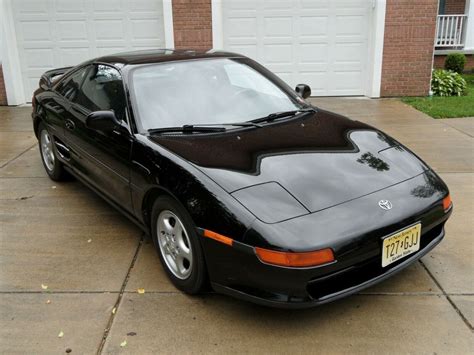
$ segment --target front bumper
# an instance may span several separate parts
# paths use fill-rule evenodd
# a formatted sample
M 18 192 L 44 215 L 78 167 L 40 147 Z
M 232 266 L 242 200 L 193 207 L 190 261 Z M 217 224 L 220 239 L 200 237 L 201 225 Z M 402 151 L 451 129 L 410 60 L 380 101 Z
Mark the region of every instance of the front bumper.
M 228 246 L 208 238 L 202 238 L 203 248 L 212 286 L 216 291 L 257 303 L 280 308 L 304 308 L 326 303 L 359 291 L 383 280 L 398 272 L 423 256 L 436 246 L 444 238 L 444 224 L 452 212 L 452 208 L 444 210 L 442 199 L 448 192 L 444 189 L 438 194 L 423 199 L 405 191 L 411 191 L 420 184 L 420 179 L 413 179 L 407 189 L 401 188 L 390 193 L 391 199 L 398 206 L 404 206 L 393 213 L 379 214 L 374 213 L 363 218 L 355 218 L 362 206 L 380 200 L 387 193 L 383 191 L 336 207 L 331 211 L 325 211 L 267 226 L 267 234 L 280 238 L 299 227 L 297 236 L 304 235 L 314 235 L 315 231 L 323 231 L 314 238 L 305 240 L 299 239 L 299 245 L 312 240 L 322 244 L 310 246 L 306 245 L 304 250 L 318 250 L 332 247 L 337 261 L 331 263 L 309 268 L 291 268 L 265 264 L 258 259 L 254 247 L 258 243 L 250 241 L 250 232 L 245 243 L 234 240 L 233 246 Z M 381 267 L 381 255 L 384 237 L 415 223 L 422 223 L 422 230 L 420 250 L 399 260 L 385 268 Z M 335 216 L 346 216 L 345 223 L 331 223 Z M 352 233 L 341 233 L 341 228 Z M 286 250 L 295 250 L 287 246 Z
M 445 235 L 443 223 L 424 235 L 421 247 L 419 251 L 403 259 L 384 269 L 380 266 L 380 257 L 374 258 L 325 275 L 320 277 L 312 278 L 303 285 L 306 290 L 306 296 L 294 296 L 294 291 L 299 294 L 298 288 L 291 290 L 290 281 L 287 285 L 288 294 L 274 293 L 260 289 L 227 285 L 223 285 L 217 282 L 211 282 L 213 289 L 217 292 L 262 305 L 278 308 L 293 309 L 301 309 L 313 307 L 340 299 L 374 285 L 392 276 L 418 260 L 425 255 L 441 242 Z M 293 269 L 294 279 L 298 280 L 302 274 L 307 274 L 316 269 L 322 270 L 328 267 L 324 267 L 303 270 Z M 290 280 L 282 276 L 278 281 L 283 285 Z M 265 287 L 267 280 L 261 279 L 261 287 Z M 259 274 L 259 270 L 255 270 L 255 274 Z M 282 270 L 274 270 L 278 272 Z

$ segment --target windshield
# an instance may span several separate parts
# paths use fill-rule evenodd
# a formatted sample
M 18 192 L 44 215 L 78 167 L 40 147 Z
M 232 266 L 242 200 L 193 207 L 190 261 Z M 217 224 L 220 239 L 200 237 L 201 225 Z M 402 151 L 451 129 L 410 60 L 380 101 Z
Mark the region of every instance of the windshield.
M 297 110 L 302 107 L 278 86 L 265 76 L 245 63 L 226 58 L 183 61 L 165 63 L 140 67 L 132 71 L 131 83 L 136 109 L 141 126 L 145 130 L 156 128 L 203 124 L 215 124 L 247 121 L 266 116 L 272 113 L 284 111 Z

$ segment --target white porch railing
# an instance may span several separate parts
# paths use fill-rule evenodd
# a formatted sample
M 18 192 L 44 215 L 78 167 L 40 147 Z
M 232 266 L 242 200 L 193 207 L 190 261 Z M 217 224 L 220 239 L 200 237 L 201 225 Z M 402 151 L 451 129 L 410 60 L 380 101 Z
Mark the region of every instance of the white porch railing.
M 435 47 L 455 47 L 460 48 L 464 47 L 465 27 L 467 15 L 438 15 L 437 18 L 436 40 Z

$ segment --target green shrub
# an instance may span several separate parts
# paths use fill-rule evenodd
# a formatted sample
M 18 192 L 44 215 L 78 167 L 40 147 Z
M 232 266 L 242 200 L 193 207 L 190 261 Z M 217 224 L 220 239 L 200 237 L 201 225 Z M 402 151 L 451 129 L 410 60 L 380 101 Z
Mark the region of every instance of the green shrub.
M 431 83 L 431 88 L 433 95 L 438 96 L 461 96 L 466 93 L 466 82 L 461 75 L 455 72 L 446 70 L 434 70 Z
M 462 74 L 464 70 L 464 67 L 466 63 L 466 57 L 464 54 L 460 53 L 452 53 L 447 56 L 445 62 L 444 66 L 446 70 L 450 70 L 460 74 Z

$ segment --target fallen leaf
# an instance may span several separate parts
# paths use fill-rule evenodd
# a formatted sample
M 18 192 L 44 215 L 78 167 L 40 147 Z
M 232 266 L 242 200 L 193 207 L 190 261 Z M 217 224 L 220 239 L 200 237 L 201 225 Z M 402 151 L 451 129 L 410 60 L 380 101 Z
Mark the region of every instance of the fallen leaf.
M 121 347 L 125 347 L 127 345 L 127 341 L 125 339 L 120 345 Z
M 50 304 L 52 302 L 48 299 L 46 302 L 46 304 Z
M 115 306 L 112 310 L 112 314 L 115 314 L 116 312 L 116 308 Z
M 92 239 L 88 239 L 88 241 L 86 242 L 91 243 Z
M 54 185 L 50 188 L 55 189 L 58 187 Z
M 63 331 L 60 331 L 58 335 L 59 338 L 62 338 L 64 335 Z
M 137 289 L 137 292 L 140 294 L 144 294 L 145 293 L 145 289 L 144 288 L 141 288 Z
M 41 288 L 44 290 L 48 289 L 48 286 L 44 284 L 41 284 Z
M 126 334 L 128 335 L 126 336 L 134 336 L 138 333 L 134 332 L 130 332 Z

